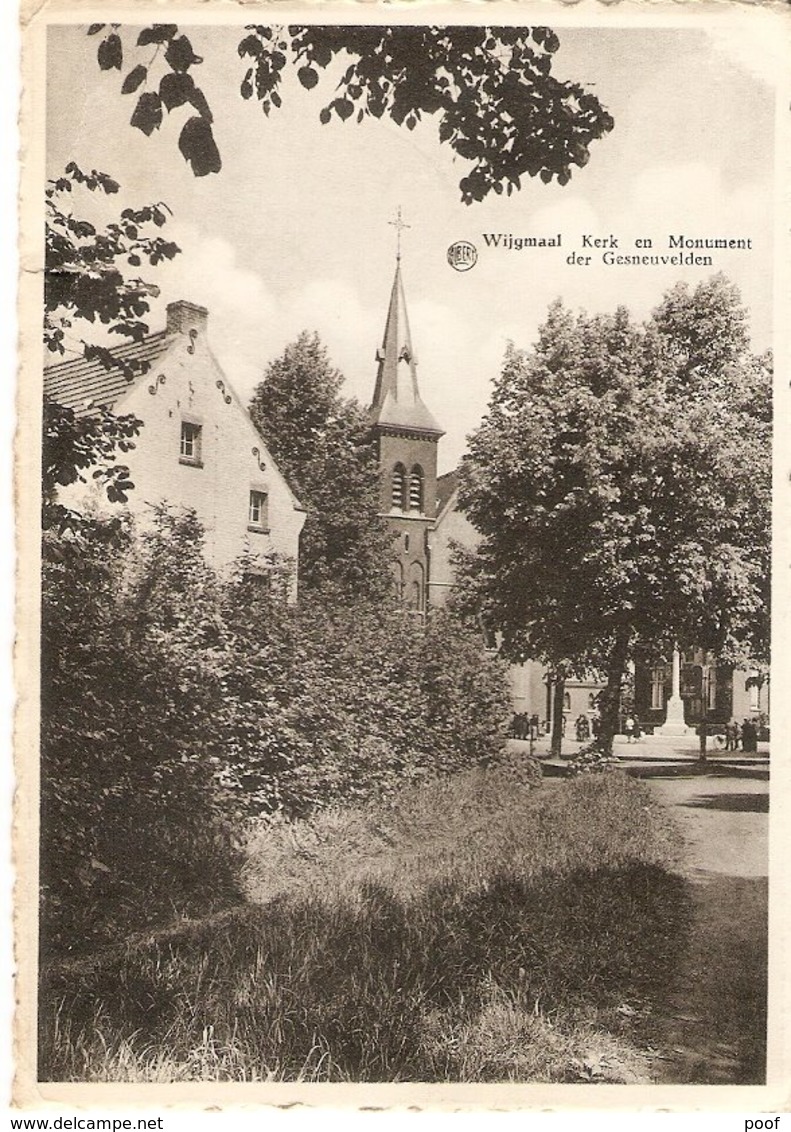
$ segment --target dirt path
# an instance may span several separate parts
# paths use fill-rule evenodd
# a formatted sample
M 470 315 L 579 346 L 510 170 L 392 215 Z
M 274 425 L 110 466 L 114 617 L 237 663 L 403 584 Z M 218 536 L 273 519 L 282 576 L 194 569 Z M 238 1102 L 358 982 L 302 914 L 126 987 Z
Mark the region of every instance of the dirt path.
M 657 1080 L 662 1083 L 743 1084 L 765 1082 L 768 859 L 768 772 L 756 769 L 731 773 L 694 774 L 691 767 L 669 771 L 656 767 L 631 770 L 647 778 L 657 799 L 667 806 L 687 841 L 683 871 L 688 880 L 693 901 L 693 922 L 687 945 L 679 956 L 678 979 L 669 992 L 664 1012 L 646 1020 L 645 1039 L 658 1056 L 654 1062 Z

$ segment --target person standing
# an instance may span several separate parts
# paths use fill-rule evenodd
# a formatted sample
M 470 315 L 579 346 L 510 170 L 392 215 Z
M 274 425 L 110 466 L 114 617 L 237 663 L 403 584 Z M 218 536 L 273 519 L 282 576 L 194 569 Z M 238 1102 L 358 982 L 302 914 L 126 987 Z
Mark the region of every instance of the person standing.
M 699 735 L 700 757 L 701 761 L 705 761 L 707 753 L 708 722 L 704 714 L 699 725 Z

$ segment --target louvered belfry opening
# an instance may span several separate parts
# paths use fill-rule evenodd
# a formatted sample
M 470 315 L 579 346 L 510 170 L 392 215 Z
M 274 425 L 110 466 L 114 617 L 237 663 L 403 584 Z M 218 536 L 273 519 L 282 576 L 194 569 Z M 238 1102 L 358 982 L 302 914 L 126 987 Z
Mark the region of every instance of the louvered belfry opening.
M 423 470 L 419 465 L 415 465 L 410 473 L 409 488 L 409 510 L 423 512 L 423 503 L 424 493 L 423 489 L 424 483 Z
M 405 510 L 406 481 L 406 470 L 402 464 L 396 464 L 393 470 L 392 479 L 392 505 L 394 509 Z

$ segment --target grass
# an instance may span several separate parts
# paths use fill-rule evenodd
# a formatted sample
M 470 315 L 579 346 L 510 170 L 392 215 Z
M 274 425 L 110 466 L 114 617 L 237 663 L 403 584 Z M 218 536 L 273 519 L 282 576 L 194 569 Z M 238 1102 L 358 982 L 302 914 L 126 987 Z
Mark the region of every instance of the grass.
M 523 762 L 514 760 L 403 792 L 394 805 L 327 813 L 300 823 L 267 822 L 251 835 L 244 881 L 250 903 L 210 920 L 188 923 L 84 960 L 55 963 L 43 974 L 41 998 L 40 1077 L 51 1080 L 416 1081 L 458 1080 L 627 1081 L 645 1079 L 647 1066 L 633 1043 L 631 1026 L 671 981 L 688 908 L 682 880 L 669 869 L 675 844 L 642 785 L 614 772 L 537 789 Z

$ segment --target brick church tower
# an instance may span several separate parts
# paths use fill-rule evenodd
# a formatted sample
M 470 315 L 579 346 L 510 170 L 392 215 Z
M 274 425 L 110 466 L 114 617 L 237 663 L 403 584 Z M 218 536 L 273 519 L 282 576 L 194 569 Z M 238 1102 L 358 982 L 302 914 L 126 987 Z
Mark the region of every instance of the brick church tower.
M 429 531 L 433 530 L 436 512 L 437 446 L 443 432 L 421 398 L 417 378 L 417 362 L 412 345 L 403 286 L 399 250 L 382 345 L 377 352 L 378 371 L 370 413 L 378 448 L 381 483 L 381 512 L 396 536 L 394 543 L 397 559 L 394 565 L 396 589 L 408 607 L 422 613 L 426 610 L 430 563 Z

